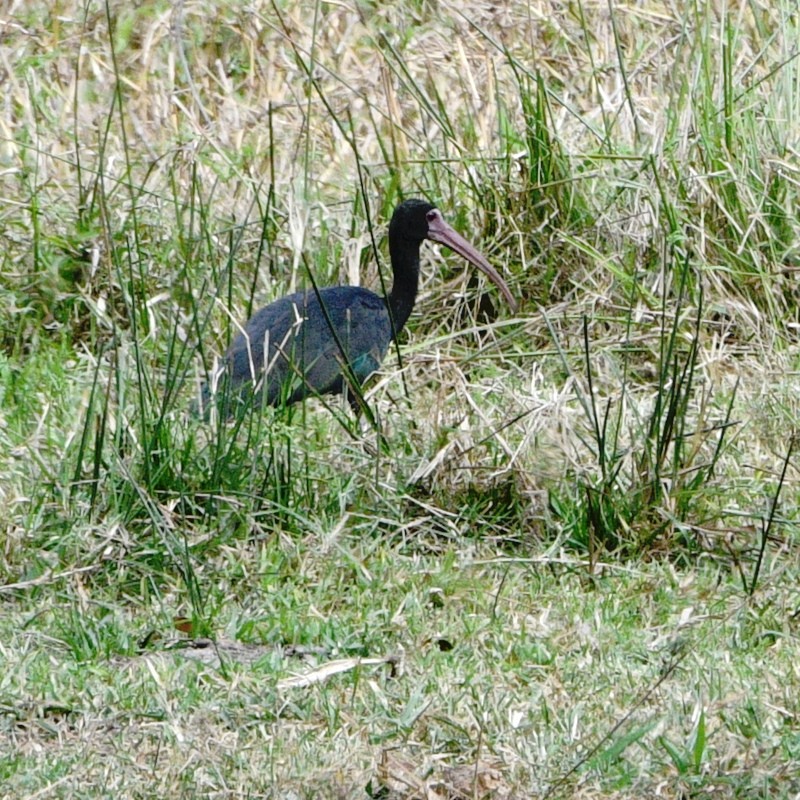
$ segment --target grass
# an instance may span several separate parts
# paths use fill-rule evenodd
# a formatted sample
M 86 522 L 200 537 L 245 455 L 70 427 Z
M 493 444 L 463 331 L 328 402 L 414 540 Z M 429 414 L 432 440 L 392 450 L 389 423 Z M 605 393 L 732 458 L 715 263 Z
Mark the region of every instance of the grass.
M 489 5 L 234 3 L 25 3 L 0 23 L 4 100 L 0 126 L 0 603 L 0 796 L 497 797 L 795 797 L 800 790 L 796 421 L 798 417 L 798 78 L 796 10 L 790 3 L 674 6 L 577 3 Z M 420 298 L 407 330 L 366 393 L 374 421 L 355 421 L 336 398 L 246 416 L 232 424 L 195 420 L 187 411 L 200 383 L 252 310 L 300 286 L 342 283 L 389 286 L 384 227 L 398 200 L 425 195 L 500 268 L 522 305 L 518 316 L 451 256 L 426 247 Z

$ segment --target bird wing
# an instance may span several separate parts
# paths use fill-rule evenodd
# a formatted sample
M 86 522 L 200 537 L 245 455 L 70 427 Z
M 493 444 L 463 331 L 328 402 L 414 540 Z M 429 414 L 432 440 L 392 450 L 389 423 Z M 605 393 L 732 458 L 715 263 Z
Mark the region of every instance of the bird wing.
M 332 287 L 319 292 L 297 293 L 281 298 L 256 312 L 232 344 L 224 358 L 233 388 L 264 379 L 255 391 L 263 393 L 266 403 L 293 402 L 311 394 L 337 393 L 343 388 L 343 364 L 348 363 L 356 379 L 361 382 L 378 369 L 391 340 L 391 327 L 385 301 L 370 291 L 356 287 Z
M 332 287 L 321 292 L 320 297 L 325 309 L 324 313 L 316 296 L 309 298 L 307 310 L 308 327 L 303 341 L 305 388 L 311 390 L 303 393 L 336 393 L 343 390 L 346 364 L 352 373 L 348 380 L 354 379 L 360 384 L 379 368 L 392 338 L 388 312 L 385 301 L 370 291 L 354 287 Z
M 301 312 L 304 301 L 304 293 L 296 293 L 282 298 L 262 308 L 253 315 L 247 323 L 243 331 L 236 336 L 225 356 L 226 367 L 230 375 L 231 382 L 234 387 L 257 380 L 263 373 L 269 373 L 281 381 L 286 375 L 285 360 L 278 357 L 280 353 L 291 347 L 297 331 L 303 320 Z

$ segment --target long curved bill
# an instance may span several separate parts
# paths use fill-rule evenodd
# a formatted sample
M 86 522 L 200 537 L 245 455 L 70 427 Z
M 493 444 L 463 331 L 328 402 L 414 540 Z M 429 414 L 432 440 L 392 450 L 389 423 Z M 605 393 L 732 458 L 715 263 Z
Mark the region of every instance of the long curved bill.
M 455 251 L 483 272 L 498 288 L 504 296 L 512 310 L 516 312 L 518 305 L 508 286 L 499 274 L 490 264 L 486 258 L 471 244 L 446 223 L 437 208 L 428 213 L 428 239 L 443 244 Z

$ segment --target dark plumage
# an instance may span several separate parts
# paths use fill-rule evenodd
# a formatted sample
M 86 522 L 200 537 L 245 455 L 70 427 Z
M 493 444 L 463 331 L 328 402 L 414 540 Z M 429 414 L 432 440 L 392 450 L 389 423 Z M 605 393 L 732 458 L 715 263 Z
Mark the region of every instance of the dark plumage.
M 403 328 L 414 306 L 418 289 L 421 242 L 426 238 L 445 244 L 482 270 L 500 289 L 514 310 L 516 303 L 504 281 L 477 250 L 445 223 L 438 209 L 421 200 L 406 200 L 395 208 L 389 227 L 389 248 L 394 281 L 387 299 L 363 288 L 348 285 L 296 293 L 279 299 L 256 312 L 230 346 L 212 383 L 220 395 L 270 404 L 293 403 L 307 396 L 341 393 L 347 384 L 343 374 L 343 365 L 349 365 L 352 379 L 362 384 L 379 367 L 393 339 L 392 322 L 397 333 Z M 202 408 L 207 411 L 213 388 L 205 385 L 202 394 Z

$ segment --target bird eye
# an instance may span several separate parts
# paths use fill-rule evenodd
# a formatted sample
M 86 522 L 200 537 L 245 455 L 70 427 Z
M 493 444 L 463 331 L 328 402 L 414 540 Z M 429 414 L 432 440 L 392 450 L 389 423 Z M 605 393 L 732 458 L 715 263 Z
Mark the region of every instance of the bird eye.
M 436 210 L 431 210 L 426 214 L 426 218 L 428 222 L 433 222 L 436 218 L 437 214 Z

